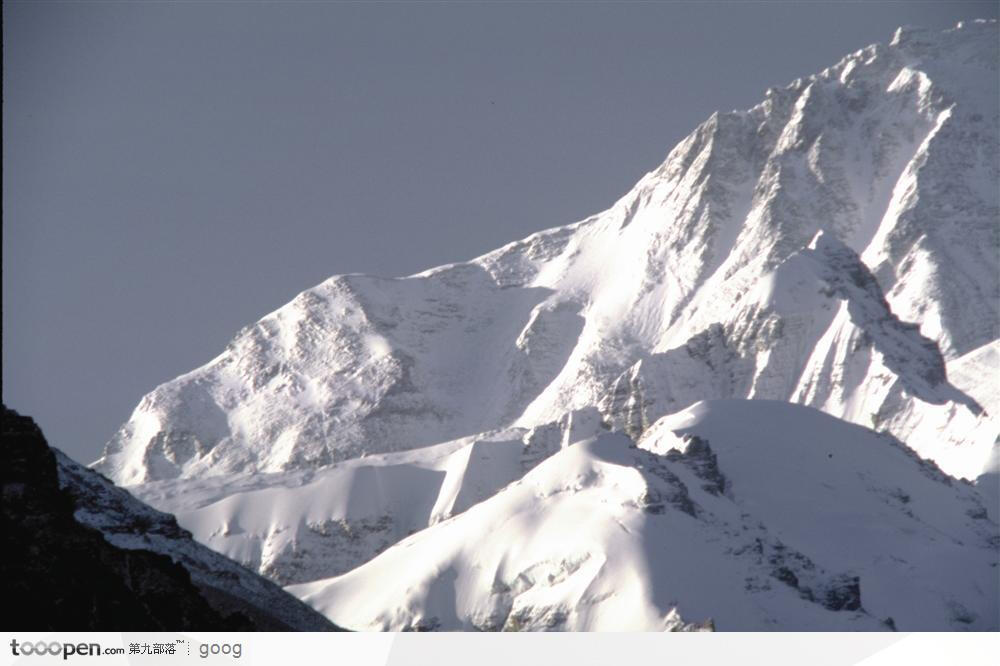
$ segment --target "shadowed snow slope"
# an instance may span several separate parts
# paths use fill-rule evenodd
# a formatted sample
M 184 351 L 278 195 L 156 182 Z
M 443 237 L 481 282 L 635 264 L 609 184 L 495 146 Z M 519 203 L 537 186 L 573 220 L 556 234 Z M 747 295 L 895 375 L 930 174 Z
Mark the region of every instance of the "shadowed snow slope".
M 816 75 L 773 90 L 753 109 L 713 114 L 611 208 L 580 222 L 543 231 L 470 261 L 395 280 L 355 275 L 332 277 L 240 332 L 220 356 L 145 396 L 94 467 L 177 518 L 201 541 L 288 586 L 349 627 L 690 628 L 712 618 L 726 628 L 880 628 L 888 617 L 905 628 L 980 628 L 996 625 L 995 525 L 975 497 L 995 497 L 996 473 L 988 463 L 999 433 L 1000 286 L 998 28 L 978 20 L 941 33 L 901 28 L 889 44 L 866 47 Z M 706 400 L 714 401 L 698 427 L 718 428 L 730 409 L 752 446 L 730 433 L 703 434 L 715 452 L 701 462 L 663 449 L 677 428 L 657 421 Z M 709 480 L 689 478 L 702 463 Z M 818 410 L 774 407 L 770 400 Z M 818 442 L 839 446 L 819 455 Z M 723 477 L 711 476 L 716 454 Z M 980 488 L 950 478 L 979 479 Z
M 289 588 L 336 621 L 367 629 L 496 629 L 651 630 L 708 626 L 726 630 L 873 629 L 998 629 L 997 531 L 971 484 L 952 480 L 889 437 L 838 420 L 809 408 L 771 401 L 711 401 L 658 421 L 635 447 L 626 436 L 608 433 L 567 447 L 488 500 L 403 541 L 347 575 Z

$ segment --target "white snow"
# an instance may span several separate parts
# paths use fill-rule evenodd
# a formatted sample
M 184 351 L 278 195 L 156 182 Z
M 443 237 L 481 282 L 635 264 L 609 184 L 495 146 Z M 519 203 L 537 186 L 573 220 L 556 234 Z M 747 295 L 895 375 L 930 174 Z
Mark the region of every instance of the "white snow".
M 303 582 L 346 572 L 405 537 L 467 509 L 517 479 L 540 460 L 558 450 L 562 440 L 572 431 L 568 425 L 552 424 L 537 430 L 509 430 L 402 453 L 368 456 L 316 471 L 210 477 L 204 480 L 172 480 L 135 486 L 131 490 L 156 506 L 167 506 L 198 541 L 281 583 Z
M 608 434 L 576 443 L 543 462 L 520 481 L 457 516 L 406 539 L 346 575 L 287 588 L 335 621 L 359 629 L 495 629 L 658 630 L 711 621 L 720 630 L 805 629 L 886 630 L 889 617 L 898 629 L 997 629 L 995 524 L 983 517 L 981 501 L 971 486 L 956 482 L 914 457 L 899 443 L 807 408 L 771 401 L 714 401 L 660 420 L 645 433 L 638 449 L 622 434 Z M 829 594 L 857 576 L 861 607 L 834 609 Z M 690 435 L 707 441 L 718 461 L 715 473 L 703 452 L 690 453 Z
M 279 580 L 345 626 L 357 628 L 693 628 L 712 619 L 723 628 L 882 628 L 890 615 L 898 628 L 996 628 L 996 540 L 996 508 L 976 505 L 978 494 L 994 499 L 1000 402 L 1000 120 L 997 23 L 969 22 L 944 33 L 901 29 L 890 44 L 866 47 L 814 76 L 774 89 L 753 109 L 713 114 L 609 209 L 577 223 L 542 231 L 471 261 L 443 266 L 401 279 L 335 275 L 244 330 L 212 362 L 153 390 L 109 443 L 95 468 L 177 517 L 199 540 Z M 705 433 L 733 485 L 731 494 L 712 495 L 665 451 L 688 426 Z M 861 579 L 862 610 L 830 610 L 821 600 L 848 590 L 852 575 Z M 681 497 L 683 485 L 699 510 L 650 512 L 654 495 Z M 670 473 L 661 478 L 639 466 L 654 462 Z M 656 454 L 628 448 L 626 436 Z M 745 431 L 724 429 L 727 418 Z

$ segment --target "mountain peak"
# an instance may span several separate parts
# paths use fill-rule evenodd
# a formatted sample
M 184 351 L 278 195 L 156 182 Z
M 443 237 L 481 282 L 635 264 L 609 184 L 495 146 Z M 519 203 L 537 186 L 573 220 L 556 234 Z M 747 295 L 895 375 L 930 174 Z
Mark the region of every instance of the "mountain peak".
M 280 583 L 340 625 L 361 629 L 747 629 L 996 630 L 997 526 L 982 498 L 996 498 L 997 372 L 1000 365 L 1000 169 L 996 23 L 978 23 L 941 33 L 903 29 L 890 45 L 863 48 L 822 72 L 770 91 L 750 110 L 712 114 L 610 208 L 574 224 L 540 231 L 480 257 L 394 280 L 354 275 L 332 277 L 240 332 L 220 357 L 152 391 L 108 445 L 96 467 L 158 507 L 170 510 L 197 539 Z
M 108 445 L 96 468 L 122 483 L 229 473 L 309 469 L 368 454 L 408 450 L 496 429 L 555 423 L 567 412 L 605 404 L 608 423 L 621 422 L 620 400 L 644 402 L 648 414 L 627 417 L 636 426 L 701 399 L 740 397 L 792 400 L 863 425 L 876 424 L 955 475 L 976 478 L 999 431 L 995 422 L 962 406 L 977 404 L 989 411 L 998 401 L 995 389 L 968 379 L 997 345 L 1000 326 L 998 247 L 997 78 L 983 73 L 995 66 L 997 23 L 976 21 L 943 33 L 902 28 L 889 46 L 861 49 L 825 72 L 768 91 L 763 102 L 747 111 L 713 114 L 611 208 L 575 224 L 542 231 L 470 261 L 390 280 L 357 275 L 330 278 L 240 333 L 219 358 L 152 391 Z M 782 265 L 809 250 L 862 276 L 866 295 L 827 274 L 821 294 L 807 294 L 785 279 L 808 279 Z M 916 350 L 926 363 L 900 363 L 892 349 Z M 946 375 L 961 383 L 945 397 L 931 389 Z M 762 294 L 796 294 L 779 309 Z

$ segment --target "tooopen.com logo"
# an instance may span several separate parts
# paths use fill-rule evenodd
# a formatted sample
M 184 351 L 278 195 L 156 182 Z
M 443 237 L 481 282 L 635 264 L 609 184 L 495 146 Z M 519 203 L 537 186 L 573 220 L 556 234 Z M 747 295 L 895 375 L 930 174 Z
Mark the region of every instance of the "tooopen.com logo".
M 10 643 L 13 656 L 57 656 L 62 655 L 63 661 L 74 655 L 87 656 L 93 656 L 125 654 L 124 648 L 104 648 L 100 645 L 95 643 L 64 643 L 56 641 L 32 641 L 21 642 L 13 638 Z

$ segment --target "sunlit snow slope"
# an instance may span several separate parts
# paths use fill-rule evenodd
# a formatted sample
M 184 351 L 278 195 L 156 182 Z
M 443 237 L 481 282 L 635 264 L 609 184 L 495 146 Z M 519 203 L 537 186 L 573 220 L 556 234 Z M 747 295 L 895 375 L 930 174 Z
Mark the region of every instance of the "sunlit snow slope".
M 753 109 L 713 114 L 609 210 L 572 225 L 546 230 L 473 260 L 400 279 L 335 275 L 238 334 L 221 356 L 147 394 L 94 467 L 178 519 L 197 539 L 287 585 L 348 628 L 622 628 L 732 628 L 997 628 L 997 509 L 995 499 L 1000 373 L 1000 100 L 997 22 L 973 22 L 942 33 L 901 28 L 888 45 L 872 45 L 815 76 L 773 90 Z M 747 461 L 730 434 L 707 436 L 735 485 L 714 494 L 683 474 L 684 461 L 664 449 L 676 428 L 661 425 L 703 400 L 712 424 L 731 411 L 755 454 Z M 828 443 L 833 457 L 797 455 L 802 440 Z M 789 522 L 796 507 L 819 529 Z M 843 539 L 861 539 L 858 551 L 844 552 Z M 649 498 L 684 496 L 683 506 Z M 906 451 L 933 461 L 950 479 Z
M 942 34 L 901 30 L 889 45 L 868 46 L 818 75 L 767 92 L 765 101 L 749 110 L 712 115 L 608 211 L 573 225 L 542 232 L 470 262 L 437 268 L 405 279 L 335 276 L 240 333 L 220 357 L 146 395 L 95 466 L 121 483 L 224 473 L 304 469 L 368 453 L 410 449 L 502 427 L 550 422 L 569 410 L 597 404 L 611 423 L 636 428 L 703 398 L 744 397 L 795 401 L 894 434 L 953 474 L 976 477 L 997 434 L 997 383 L 983 380 L 996 366 L 1000 295 L 998 280 L 997 28 L 995 23 L 972 23 Z M 821 231 L 826 239 L 820 252 L 809 249 Z
M 659 420 L 636 445 L 622 434 L 606 434 L 571 445 L 540 464 L 523 479 L 454 518 L 408 538 L 366 564 L 342 576 L 288 588 L 333 619 L 365 629 L 502 629 L 646 630 L 712 627 L 728 630 L 889 630 L 998 629 L 996 524 L 989 520 L 974 488 L 943 475 L 894 440 L 806 408 L 779 402 L 730 400 L 698 403 L 684 412 Z

